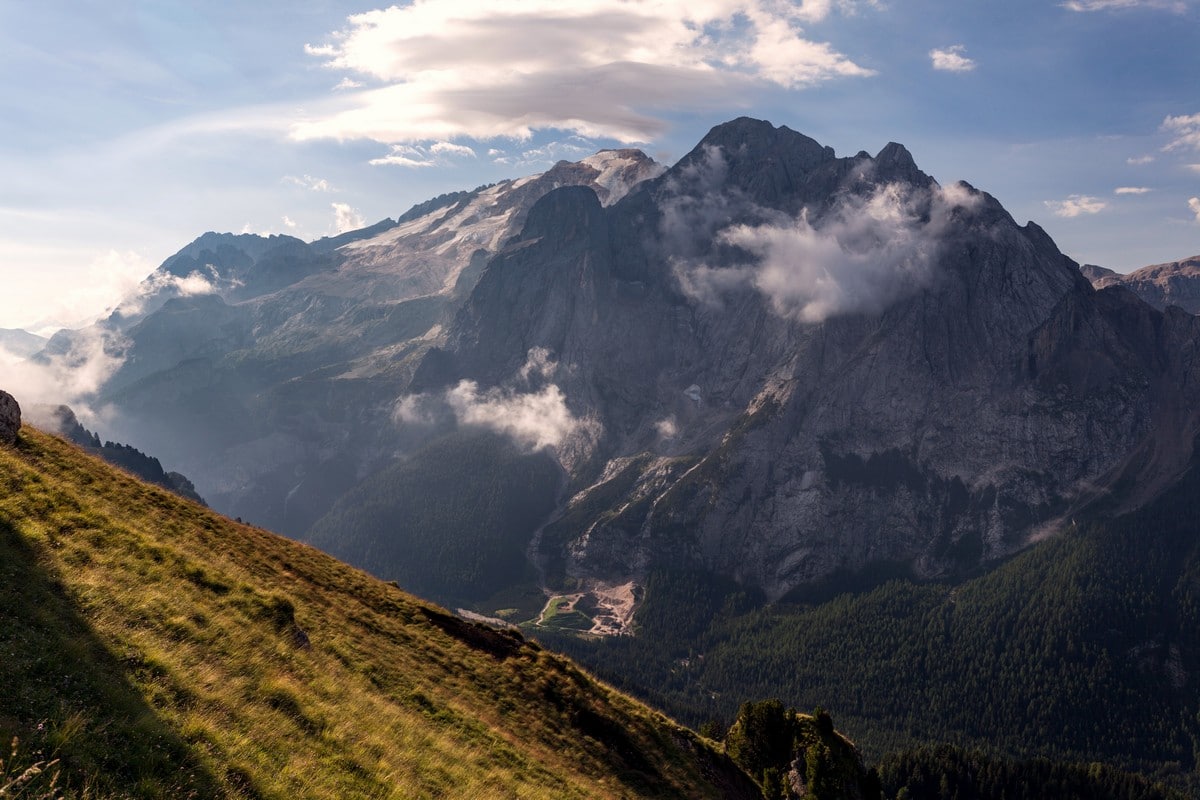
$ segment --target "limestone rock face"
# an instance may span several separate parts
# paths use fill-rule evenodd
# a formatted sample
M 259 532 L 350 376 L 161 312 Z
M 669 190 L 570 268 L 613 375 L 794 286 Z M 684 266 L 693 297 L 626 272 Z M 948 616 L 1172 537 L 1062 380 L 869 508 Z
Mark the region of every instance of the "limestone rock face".
M 21 409 L 15 398 L 6 392 L 0 390 L 0 443 L 11 445 L 15 443 L 21 424 Z
M 1101 496 L 1130 505 L 1154 495 L 1187 467 L 1197 423 L 1196 370 L 1189 356 L 1198 326 L 1187 315 L 1159 314 L 1123 292 L 1096 292 L 1039 227 L 1018 225 L 993 198 L 962 183 L 945 189 L 919 170 L 902 145 L 844 159 L 795 132 L 750 119 L 719 126 L 675 167 L 606 210 L 583 187 L 552 192 L 532 209 L 525 229 L 491 261 L 435 359 L 442 386 L 463 378 L 497 387 L 512 379 L 531 352 L 549 353 L 571 414 L 603 433 L 569 443 L 573 496 L 538 539 L 543 557 L 575 577 L 623 582 L 658 564 L 695 564 L 761 588 L 772 598 L 839 571 L 891 564 L 929 577 L 968 570 L 1011 554 Z M 1118 500 L 1105 493 L 1117 484 L 1126 488 Z

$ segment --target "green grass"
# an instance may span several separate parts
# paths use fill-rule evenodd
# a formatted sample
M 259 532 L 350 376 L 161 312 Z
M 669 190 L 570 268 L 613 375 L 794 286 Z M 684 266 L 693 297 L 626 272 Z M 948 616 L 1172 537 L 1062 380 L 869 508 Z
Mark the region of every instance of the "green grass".
M 17 448 L 0 448 L 0 701 L 0 742 L 19 737 L 33 762 L 57 759 L 60 785 L 75 797 L 417 798 L 424 797 L 722 797 L 746 790 L 745 776 L 705 740 L 588 676 L 570 661 L 511 634 L 468 624 L 309 547 L 239 524 L 125 475 L 58 439 L 25 427 Z
M 560 630 L 587 631 L 593 627 L 595 621 L 575 608 L 568 608 L 570 600 L 564 597 L 554 597 L 548 601 L 537 623 L 538 626 Z

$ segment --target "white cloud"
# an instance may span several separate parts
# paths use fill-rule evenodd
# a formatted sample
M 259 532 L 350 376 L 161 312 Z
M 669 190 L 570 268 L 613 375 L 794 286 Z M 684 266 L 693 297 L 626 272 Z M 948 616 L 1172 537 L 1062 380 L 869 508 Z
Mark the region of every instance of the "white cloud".
M 499 387 L 481 392 L 476 382 L 464 380 L 446 393 L 447 400 L 461 424 L 481 426 L 510 437 L 520 445 L 535 450 L 558 447 L 570 436 L 586 424 L 573 416 L 567 407 L 564 395 L 557 385 L 550 384 L 537 392 L 521 393 Z
M 655 428 L 658 436 L 662 439 L 673 439 L 677 437 L 679 430 L 675 417 L 672 415 L 655 423 Z
M 450 142 L 442 141 L 434 143 L 430 146 L 429 150 L 432 154 L 440 156 L 461 157 L 466 157 L 475 158 L 477 154 L 471 147 Z
M 1186 169 L 1199 173 L 1200 173 L 1200 163 L 1195 164 L 1188 164 L 1184 165 Z
M 183 277 L 163 271 L 154 271 L 126 293 L 115 309 L 126 318 L 135 317 L 155 308 L 170 298 L 202 296 L 216 293 L 218 289 L 215 280 L 218 276 L 214 267 L 208 266 L 209 275 L 196 270 Z M 151 303 L 154 307 L 148 308 Z
M 1096 214 L 1107 208 L 1107 202 L 1095 197 L 1075 194 L 1070 196 L 1064 201 L 1044 201 L 1044 205 L 1056 216 L 1067 218 L 1074 218 L 1085 214 L 1089 215 Z
M 564 393 L 551 379 L 560 368 L 548 349 L 536 347 L 528 351 L 525 364 L 503 385 L 483 390 L 476 381 L 464 380 L 442 393 L 407 395 L 398 399 L 392 408 L 392 418 L 398 425 L 419 426 L 438 426 L 449 423 L 485 428 L 510 438 L 519 446 L 532 452 L 553 448 L 557 457 L 566 463 L 586 454 L 599 438 L 602 428 L 594 419 L 576 417 L 568 408 Z
M 319 178 L 306 174 L 302 176 L 285 176 L 283 180 L 287 183 L 316 192 L 334 192 L 338 191 L 325 179 Z
M 1090 12 L 1137 8 L 1165 9 L 1179 13 L 1186 11 L 1186 3 L 1181 0 L 1068 0 L 1061 5 L 1071 11 L 1082 12 Z
M 818 23 L 838 9 L 847 14 L 863 4 L 815 0 L 795 4 L 768 0 L 579 0 L 566 5 L 553 0 L 466 0 L 454 3 L 418 0 L 409 4 L 353 15 L 329 43 L 305 49 L 330 67 L 386 84 L 345 97 L 340 107 L 296 125 L 294 138 L 367 138 L 389 144 L 502 137 L 527 138 L 534 129 L 557 129 L 630 142 L 649 140 L 666 129 L 661 115 L 672 109 L 722 109 L 745 104 L 748 89 L 771 85 L 800 89 L 833 79 L 874 74 L 827 44 L 809 39 L 803 27 Z
M 352 208 L 349 204 L 341 203 L 333 203 L 332 206 L 334 213 L 334 226 L 335 232 L 340 234 L 345 232 L 359 229 L 365 226 L 365 221 L 359 212 Z
M 735 225 L 720 231 L 717 242 L 741 248 L 754 256 L 754 263 L 723 267 L 677 262 L 674 269 L 683 291 L 701 302 L 711 302 L 728 292 L 750 286 L 765 296 L 777 314 L 807 322 L 820 322 L 832 316 L 849 313 L 876 313 L 896 300 L 931 283 L 942 236 L 957 209 L 976 207 L 981 198 L 959 184 L 928 192 L 893 183 L 879 188 L 869 196 L 846 195 L 837 207 L 813 221 L 806 210 L 795 220 L 761 225 Z
M 1200 151 L 1200 113 L 1191 115 L 1169 116 L 1164 119 L 1160 129 L 1173 136 L 1171 141 L 1163 147 L 1163 151 L 1184 150 L 1191 150 Z
M 1152 155 L 1147 154 L 1135 157 L 1130 157 L 1126 159 L 1127 164 L 1136 166 L 1145 165 L 1153 162 L 1156 158 Z
M 386 165 L 413 168 L 444 166 L 450 163 L 456 158 L 478 157 L 471 147 L 446 141 L 439 141 L 427 146 L 421 145 L 392 144 L 389 155 L 369 160 L 370 165 Z
M 282 218 L 282 222 L 287 229 L 292 230 L 297 227 L 297 223 L 285 214 Z
M 72 282 L 56 294 L 53 304 L 40 310 L 42 322 L 59 327 L 80 327 L 89 324 L 144 293 L 139 284 L 153 272 L 153 265 L 142 255 L 134 251 L 110 250 L 95 257 L 87 267 L 85 276 Z
M 423 168 L 437 166 L 438 162 L 426 152 L 417 148 L 406 145 L 392 145 L 390 155 L 372 159 L 367 163 L 377 166 L 396 166 L 410 168 Z
M 1114 190 L 1114 194 L 1119 195 L 1141 195 L 1146 194 L 1152 191 L 1152 189 L 1147 187 L 1119 187 Z
M 95 419 L 95 412 L 89 404 L 95 394 L 123 363 L 123 342 L 115 335 L 97 326 L 73 332 L 70 344 L 65 353 L 50 356 L 38 361 L 0 358 L 0 386 L 14 396 L 22 406 L 69 404 L 82 419 Z
M 333 87 L 335 91 L 343 91 L 361 88 L 364 84 L 345 76 L 340 82 Z
M 1196 217 L 1196 222 L 1200 224 L 1200 197 L 1193 197 L 1188 200 L 1189 208 Z
M 944 49 L 933 49 L 929 53 L 934 70 L 957 72 L 965 72 L 974 70 L 977 65 L 975 61 L 965 56 L 965 47 L 961 45 L 954 45 Z

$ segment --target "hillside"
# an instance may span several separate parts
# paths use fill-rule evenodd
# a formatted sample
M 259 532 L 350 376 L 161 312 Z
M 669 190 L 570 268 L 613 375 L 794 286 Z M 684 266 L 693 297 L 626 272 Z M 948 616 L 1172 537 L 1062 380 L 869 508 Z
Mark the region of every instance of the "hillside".
M 758 790 L 708 742 L 587 676 L 566 659 L 512 635 L 466 623 L 314 550 L 256 528 L 240 525 L 112 468 L 62 440 L 25 426 L 15 447 L 0 447 L 0 735 L 6 741 L 19 737 L 17 753 L 0 771 L 55 758 L 60 784 L 79 797 L 546 797 L 755 797 Z

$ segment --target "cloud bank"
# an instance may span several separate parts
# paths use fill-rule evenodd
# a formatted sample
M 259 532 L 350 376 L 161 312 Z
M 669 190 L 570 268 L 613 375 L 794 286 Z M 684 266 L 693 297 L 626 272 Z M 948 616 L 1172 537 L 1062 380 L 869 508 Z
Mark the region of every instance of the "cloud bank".
M 870 196 L 847 195 L 836 208 L 814 221 L 805 209 L 797 219 L 754 225 L 732 225 L 718 232 L 718 244 L 739 248 L 753 257 L 750 263 L 724 267 L 676 262 L 675 273 L 683 292 L 703 303 L 718 302 L 723 294 L 749 287 L 764 295 L 776 314 L 808 323 L 821 322 L 833 316 L 850 313 L 876 313 L 901 298 L 932 283 L 940 242 L 956 210 L 976 207 L 981 199 L 961 184 L 926 191 L 899 184 L 880 185 Z
M 598 438 L 600 427 L 594 420 L 578 417 L 571 412 L 562 389 L 551 381 L 559 366 L 546 348 L 536 347 L 529 350 L 525 363 L 505 385 L 482 389 L 476 381 L 464 380 L 439 395 L 408 395 L 398 399 L 393 410 L 393 418 L 398 424 L 416 426 L 437 426 L 452 420 L 457 424 L 484 428 L 508 437 L 520 447 L 530 452 L 552 449 L 561 457 L 572 457 L 573 452 L 585 450 Z
M 774 0 L 711 0 L 699 4 L 677 0 L 585 0 L 564 4 L 548 0 L 467 0 L 453 3 L 417 0 L 409 4 L 354 15 L 324 44 L 305 47 L 331 69 L 348 72 L 369 85 L 361 91 L 343 91 L 341 107 L 295 126 L 294 138 L 370 139 L 389 144 L 503 137 L 528 138 L 534 130 L 551 128 L 627 142 L 647 142 L 666 128 L 658 113 L 681 109 L 725 109 L 744 102 L 747 91 L 757 86 L 804 88 L 834 79 L 874 74 L 827 44 L 807 37 L 805 29 L 837 11 L 845 13 L 876 4 L 811 0 L 791 4 Z
M 1194 215 L 1197 223 L 1200 224 L 1200 197 L 1191 197 L 1188 201 L 1189 208 Z
M 99 416 L 91 404 L 95 394 L 124 362 L 123 343 L 117 335 L 96 326 L 72 333 L 69 345 L 64 352 L 41 357 L 37 360 L 16 358 L 0 349 L 0 387 L 12 394 L 25 409 L 39 405 L 69 404 L 80 418 L 93 422 Z

